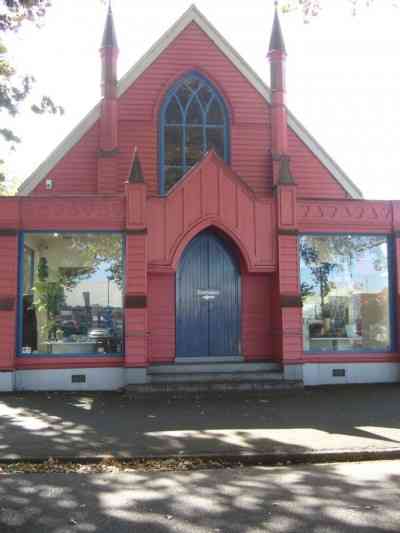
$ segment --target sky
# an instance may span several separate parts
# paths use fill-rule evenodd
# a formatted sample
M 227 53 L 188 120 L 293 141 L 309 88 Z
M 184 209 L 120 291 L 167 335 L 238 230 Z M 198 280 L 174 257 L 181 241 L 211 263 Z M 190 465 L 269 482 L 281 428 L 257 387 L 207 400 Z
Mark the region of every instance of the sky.
M 400 199 L 400 156 L 399 152 L 400 124 L 400 8 L 393 7 L 393 0 L 376 0 L 370 8 L 360 7 L 356 17 L 352 15 L 349 0 L 321 0 L 324 10 L 307 24 L 299 10 L 281 16 L 287 51 L 287 75 L 288 107 L 361 190 L 367 199 Z M 19 72 L 32 73 L 37 80 L 34 98 L 46 93 L 66 109 L 63 117 L 33 115 L 24 109 L 17 118 L 9 119 L 4 113 L 0 115 L 1 124 L 12 128 L 24 140 L 12 154 L 4 143 L 0 143 L 0 159 L 6 159 L 8 175 L 19 182 L 29 176 L 57 145 L 100 99 L 100 71 L 99 48 L 103 31 L 106 8 L 102 0 L 53 0 L 53 7 L 49 10 L 41 29 L 26 27 L 6 40 L 10 54 Z M 196 5 L 268 85 L 269 67 L 266 57 L 273 16 L 273 0 L 248 0 L 244 2 L 221 0 L 197 0 Z M 120 78 L 181 15 L 192 3 L 186 0 L 147 0 L 143 3 L 130 0 L 112 0 L 120 52 L 118 72 Z

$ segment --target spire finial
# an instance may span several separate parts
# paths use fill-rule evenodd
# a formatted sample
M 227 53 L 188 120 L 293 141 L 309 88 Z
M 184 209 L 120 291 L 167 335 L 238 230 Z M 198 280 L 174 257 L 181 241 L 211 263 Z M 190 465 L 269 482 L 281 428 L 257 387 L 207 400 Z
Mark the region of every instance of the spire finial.
M 113 18 L 112 5 L 111 0 L 109 0 L 105 26 L 103 35 L 102 44 L 102 48 L 118 48 L 115 27 Z
M 138 147 L 136 146 L 134 147 L 133 156 L 133 160 L 130 173 L 128 180 L 129 183 L 144 183 L 144 178 L 143 174 L 139 157 Z
M 275 8 L 274 18 L 272 31 L 269 48 L 269 52 L 276 50 L 282 51 L 286 55 L 286 50 L 284 42 L 283 35 L 280 23 L 278 12 L 278 7 L 279 3 L 278 0 L 275 0 L 274 4 Z

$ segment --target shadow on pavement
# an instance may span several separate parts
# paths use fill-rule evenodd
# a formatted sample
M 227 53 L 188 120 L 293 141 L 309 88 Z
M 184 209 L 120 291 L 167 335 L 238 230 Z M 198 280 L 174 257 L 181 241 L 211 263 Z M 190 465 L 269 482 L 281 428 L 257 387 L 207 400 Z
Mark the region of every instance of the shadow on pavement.
M 375 472 L 373 466 L 356 465 L 351 477 L 346 472 L 347 465 L 316 466 L 273 469 L 253 468 L 230 470 L 175 473 L 144 473 L 83 475 L 47 474 L 0 476 L 0 529 L 2 533 L 20 532 L 63 533 L 82 531 L 170 533 L 175 531 L 241 533 L 266 531 L 306 533 L 356 532 L 360 533 L 398 531 L 400 512 L 398 504 L 400 493 L 400 463 L 397 467 L 383 478 Z
M 299 452 L 310 450 L 398 447 L 400 442 L 400 389 L 399 385 L 368 385 L 309 389 L 262 393 L 229 393 L 189 395 L 131 396 L 121 393 L 26 393 L 4 394 L 0 396 L 0 458 L 114 455 L 129 456 L 184 454 L 262 453 L 283 451 Z

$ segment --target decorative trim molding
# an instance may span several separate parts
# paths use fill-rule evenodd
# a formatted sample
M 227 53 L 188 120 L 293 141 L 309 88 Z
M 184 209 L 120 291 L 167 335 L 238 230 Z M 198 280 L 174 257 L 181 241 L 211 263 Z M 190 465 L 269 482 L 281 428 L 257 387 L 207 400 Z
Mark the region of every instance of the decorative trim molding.
M 279 229 L 278 231 L 278 235 L 287 236 L 298 236 L 299 232 L 297 229 Z
M 126 295 L 125 298 L 125 308 L 128 309 L 143 309 L 147 307 L 147 296 L 144 294 L 132 294 L 130 295 Z
M 9 296 L 5 297 L 0 296 L 0 311 L 11 311 L 14 309 L 15 301 L 15 297 L 11 296 L 10 298 Z
M 294 308 L 302 307 L 302 303 L 301 296 L 297 295 L 283 295 L 283 293 L 280 297 L 280 306 L 283 307 L 292 307 L 290 308 L 296 307 Z
M 147 235 L 148 232 L 147 228 L 141 228 L 139 229 L 127 229 L 126 231 L 126 235 L 134 236 L 143 235 Z
M 335 227 L 339 225 L 353 225 L 363 226 L 367 225 L 371 228 L 383 228 L 392 226 L 392 206 L 391 202 L 383 201 L 366 201 L 344 200 L 308 200 L 306 201 L 300 200 L 298 204 L 298 224 L 318 224 L 331 225 Z
M 215 28 L 205 16 L 193 4 L 177 21 L 123 77 L 118 83 L 116 96 L 120 97 L 145 71 L 190 23 L 195 22 L 261 95 L 269 104 L 271 100 L 271 90 L 242 57 Z M 76 127 L 57 147 L 50 155 L 20 187 L 18 191 L 18 195 L 27 195 L 36 187 L 75 144 L 79 142 L 83 135 L 93 126 L 100 116 L 100 104 L 99 102 Z M 292 130 L 331 173 L 333 177 L 345 190 L 353 198 L 363 198 L 360 190 L 308 132 L 302 124 L 288 110 L 288 125 Z
M 98 149 L 97 153 L 97 157 L 100 158 L 112 158 L 118 155 L 120 152 L 119 148 L 118 147 L 110 150 Z

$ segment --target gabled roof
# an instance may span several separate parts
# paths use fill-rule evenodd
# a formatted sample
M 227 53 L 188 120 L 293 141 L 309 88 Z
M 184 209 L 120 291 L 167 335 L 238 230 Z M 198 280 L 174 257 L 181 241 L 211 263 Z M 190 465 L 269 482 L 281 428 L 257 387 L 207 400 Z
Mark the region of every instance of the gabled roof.
M 160 55 L 190 23 L 194 22 L 203 30 L 214 43 L 263 97 L 270 104 L 270 90 L 262 80 L 241 56 L 233 48 L 198 9 L 193 4 L 175 23 L 121 79 L 118 83 L 117 92 L 119 98 L 135 81 Z M 94 124 L 100 117 L 100 107 L 98 103 L 88 114 L 60 144 L 50 155 L 18 189 L 18 195 L 27 195 L 41 182 L 54 167 Z M 301 123 L 288 110 L 288 125 L 292 130 L 331 173 L 336 180 L 352 198 L 362 198 L 362 193 L 358 188 L 307 131 Z

